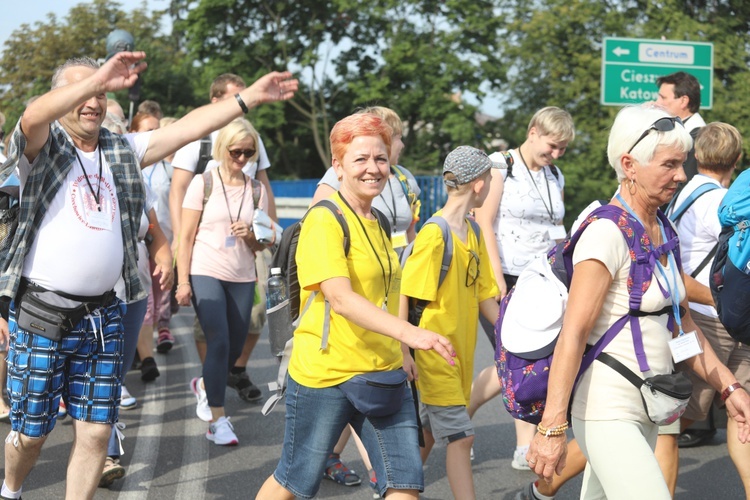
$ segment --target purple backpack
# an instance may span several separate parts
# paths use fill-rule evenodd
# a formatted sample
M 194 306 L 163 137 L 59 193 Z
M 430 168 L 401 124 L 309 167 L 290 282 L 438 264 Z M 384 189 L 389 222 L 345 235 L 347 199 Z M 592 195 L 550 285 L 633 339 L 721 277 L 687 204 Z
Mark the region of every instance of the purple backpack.
M 631 263 L 628 285 L 630 311 L 613 324 L 593 346 L 589 345 L 583 358 L 575 383 L 612 339 L 630 322 L 635 353 L 641 371 L 649 370 L 644 350 L 639 316 L 669 314 L 669 329 L 674 325 L 673 311 L 671 306 L 655 312 L 640 312 L 643 293 L 649 288 L 652 274 L 659 257 L 673 251 L 679 270 L 681 266 L 678 238 L 667 217 L 660 211 L 656 212 L 663 225 L 667 242 L 653 250 L 649 237 L 640 223 L 626 211 L 613 205 L 604 205 L 597 208 L 585 219 L 576 232 L 550 250 L 547 255 L 548 267 L 551 271 L 550 282 L 558 279 L 557 287 L 568 291 L 573 271 L 572 257 L 574 248 L 583 232 L 590 223 L 598 219 L 609 219 L 618 226 L 630 249 Z M 551 362 L 559 330 L 554 331 L 552 341 L 544 347 L 533 352 L 512 352 L 503 344 L 503 324 L 508 306 L 517 288 L 524 285 L 520 275 L 518 284 L 505 296 L 500 306 L 500 313 L 495 326 L 496 345 L 495 360 L 505 408 L 515 418 L 536 424 L 540 422 L 545 406 Z M 668 297 L 668 292 L 662 289 L 663 296 Z M 558 321 L 562 325 L 562 315 Z

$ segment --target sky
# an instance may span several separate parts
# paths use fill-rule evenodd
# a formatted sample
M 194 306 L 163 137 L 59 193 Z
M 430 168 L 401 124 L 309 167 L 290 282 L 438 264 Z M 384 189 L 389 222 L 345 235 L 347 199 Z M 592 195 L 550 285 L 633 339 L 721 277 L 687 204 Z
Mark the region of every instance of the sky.
M 59 21 L 63 21 L 72 7 L 85 2 L 85 0 L 33 0 L 25 2 L 21 2 L 17 7 L 4 9 L 3 15 L 0 15 L 0 50 L 13 31 L 17 29 L 20 25 L 26 23 L 33 27 L 34 23 L 38 21 L 46 22 L 49 13 L 55 14 Z M 170 0 L 116 0 L 126 12 L 140 7 L 144 2 L 149 10 L 167 9 Z M 494 99 L 490 99 L 480 108 L 486 113 L 497 116 L 498 112 L 497 106 L 498 102 Z M 474 101 L 471 95 L 464 94 L 465 98 L 470 102 Z
M 26 2 L 22 2 L 11 8 L 3 8 L 3 14 L 0 18 L 0 46 L 4 43 L 14 30 L 24 23 L 33 26 L 35 22 L 40 21 L 45 22 L 49 13 L 54 13 L 61 22 L 73 6 L 86 2 L 84 0 L 34 0 Z M 140 6 L 144 1 L 150 10 L 163 9 L 168 6 L 169 0 L 116 0 L 124 11 L 129 11 Z

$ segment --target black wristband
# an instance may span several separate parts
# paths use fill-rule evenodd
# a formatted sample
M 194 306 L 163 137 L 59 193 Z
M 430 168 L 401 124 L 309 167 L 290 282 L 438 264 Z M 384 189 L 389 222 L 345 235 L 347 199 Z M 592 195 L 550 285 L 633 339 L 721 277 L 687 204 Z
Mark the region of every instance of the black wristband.
M 235 94 L 235 96 L 238 103 L 244 114 L 248 114 L 249 110 L 247 106 L 241 97 L 239 93 Z

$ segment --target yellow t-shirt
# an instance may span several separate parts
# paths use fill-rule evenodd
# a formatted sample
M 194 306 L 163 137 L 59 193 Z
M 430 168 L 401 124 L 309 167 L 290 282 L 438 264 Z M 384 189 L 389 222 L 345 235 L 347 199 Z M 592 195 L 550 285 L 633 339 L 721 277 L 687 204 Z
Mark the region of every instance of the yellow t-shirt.
M 301 290 L 300 306 L 302 309 L 313 291 L 320 291 L 320 282 L 337 277 L 348 277 L 354 291 L 378 307 L 383 306 L 386 286 L 390 285 L 387 307 L 389 314 L 398 315 L 401 272 L 398 259 L 386 234 L 381 230 L 377 221 L 360 218 L 345 206 L 337 193 L 331 197 L 340 206 L 347 221 L 351 240 L 348 258 L 344 254 L 343 232 L 335 217 L 327 208 L 321 207 L 312 210 L 303 222 L 296 254 L 298 277 Z M 309 387 L 320 388 L 335 386 L 359 374 L 376 371 L 393 370 L 402 366 L 403 360 L 399 342 L 387 336 L 363 329 L 337 314 L 331 309 L 330 330 L 327 349 L 320 350 L 325 308 L 323 293 L 318 293 L 294 333 L 294 346 L 288 371 L 296 382 Z
M 453 256 L 446 278 L 438 290 L 438 282 L 444 247 L 442 232 L 436 224 L 428 224 L 423 227 L 416 237 L 412 254 L 407 260 L 403 273 L 401 293 L 410 297 L 431 301 L 425 309 L 420 322 L 421 327 L 443 335 L 450 340 L 457 354 L 455 367 L 450 365 L 434 351 L 415 351 L 419 373 L 418 386 L 421 401 L 429 405 L 444 406 L 468 405 L 470 396 L 478 325 L 479 303 L 498 294 L 496 282 L 488 257 L 483 236 L 478 242 L 473 230 L 469 228 L 466 244 L 452 232 L 453 246 Z M 471 255 L 472 251 L 478 256 L 479 264 Z M 478 276 L 472 285 L 472 276 Z

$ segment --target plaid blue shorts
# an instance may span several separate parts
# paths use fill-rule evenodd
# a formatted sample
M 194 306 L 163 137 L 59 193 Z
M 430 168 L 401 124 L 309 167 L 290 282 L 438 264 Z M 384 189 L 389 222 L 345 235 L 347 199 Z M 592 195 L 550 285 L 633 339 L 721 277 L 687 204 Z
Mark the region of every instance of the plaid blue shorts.
M 11 404 L 10 418 L 12 430 L 29 437 L 43 437 L 50 433 L 55 426 L 61 397 L 65 399 L 69 416 L 78 420 L 97 423 L 114 424 L 117 420 L 122 375 L 123 335 L 122 317 L 126 309 L 126 305 L 117 299 L 111 306 L 103 307 L 81 320 L 73 331 L 57 342 L 18 328 L 15 317 L 15 305 L 11 303 L 9 320 L 10 340 L 7 362 L 8 369 L 7 390 Z

